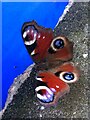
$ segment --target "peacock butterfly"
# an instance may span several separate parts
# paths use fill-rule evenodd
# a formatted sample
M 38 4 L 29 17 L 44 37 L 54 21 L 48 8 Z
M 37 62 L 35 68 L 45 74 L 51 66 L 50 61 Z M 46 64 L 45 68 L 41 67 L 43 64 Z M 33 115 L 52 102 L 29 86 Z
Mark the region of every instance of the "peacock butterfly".
M 67 37 L 63 36 L 54 36 L 52 29 L 43 27 L 38 25 L 35 21 L 30 21 L 32 22 L 27 22 L 23 24 L 22 29 L 22 37 L 24 41 L 25 46 L 28 52 L 32 58 L 35 63 L 40 66 L 40 64 L 44 63 L 44 67 L 47 63 L 51 63 L 53 64 L 58 61 L 67 61 L 73 58 L 73 42 L 69 41 L 69 40 Z M 57 68 L 55 65 L 55 70 L 51 72 L 49 69 L 47 71 L 43 69 L 38 71 L 36 77 L 37 84 L 35 88 L 35 92 L 38 100 L 39 100 L 41 104 L 46 105 L 51 105 L 49 106 L 55 105 L 58 101 L 59 98 L 70 91 L 70 87 L 69 87 L 68 83 L 72 83 L 76 82 L 79 78 L 79 72 L 77 68 L 75 67 L 73 63 L 69 62 L 65 62 L 64 64 L 60 65 L 59 64 Z

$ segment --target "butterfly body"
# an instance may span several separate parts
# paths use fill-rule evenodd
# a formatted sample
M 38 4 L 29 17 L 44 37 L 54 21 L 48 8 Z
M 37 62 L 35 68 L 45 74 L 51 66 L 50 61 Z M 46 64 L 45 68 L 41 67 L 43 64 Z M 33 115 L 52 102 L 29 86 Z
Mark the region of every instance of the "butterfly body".
M 69 40 L 67 37 L 63 36 L 59 36 L 55 37 L 53 31 L 50 29 L 39 26 L 35 21 L 31 21 L 31 22 L 24 23 L 23 27 L 22 28 L 22 37 L 24 41 L 24 43 L 28 52 L 38 67 L 36 78 L 37 83 L 35 89 L 36 95 L 41 104 L 50 106 L 55 105 L 58 101 L 59 98 L 70 91 L 69 83 L 73 83 L 77 81 L 78 81 L 80 75 L 78 69 L 70 62 L 64 62 L 66 63 L 59 65 L 54 63 L 57 63 L 57 61 L 67 61 L 72 59 L 73 57 L 73 42 L 69 41 Z M 50 71 L 49 69 L 46 70 L 47 67 L 53 67 L 54 69 L 54 71 Z M 42 69 L 39 69 L 40 66 L 44 65 L 40 68 Z M 57 65 L 57 67 L 55 66 Z

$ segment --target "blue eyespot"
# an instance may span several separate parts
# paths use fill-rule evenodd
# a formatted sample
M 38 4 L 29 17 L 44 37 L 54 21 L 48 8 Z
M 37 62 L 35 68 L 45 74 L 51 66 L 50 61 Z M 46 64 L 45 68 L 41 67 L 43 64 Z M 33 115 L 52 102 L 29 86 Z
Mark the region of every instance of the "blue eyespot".
M 70 72 L 68 72 L 63 75 L 64 79 L 69 81 L 74 79 L 74 74 Z
M 44 103 L 48 103 L 53 102 L 54 98 L 54 94 L 53 96 L 47 97 L 47 99 L 39 99 L 40 101 Z
M 29 29 L 35 30 L 35 27 L 33 26 L 27 26 L 25 29 L 25 31 L 31 30 Z
M 57 49 L 63 48 L 64 46 L 64 41 L 62 39 L 58 39 L 54 41 L 54 47 Z

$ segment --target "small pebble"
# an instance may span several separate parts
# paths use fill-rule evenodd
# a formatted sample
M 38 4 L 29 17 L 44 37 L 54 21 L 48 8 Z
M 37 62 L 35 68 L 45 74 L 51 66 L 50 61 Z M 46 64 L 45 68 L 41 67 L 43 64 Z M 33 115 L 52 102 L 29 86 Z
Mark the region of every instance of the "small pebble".
M 87 53 L 82 55 L 84 56 L 83 57 L 85 58 L 89 55 Z
M 43 106 L 42 105 L 40 109 L 43 110 L 46 108 Z
M 42 114 L 40 114 L 40 117 L 42 117 Z

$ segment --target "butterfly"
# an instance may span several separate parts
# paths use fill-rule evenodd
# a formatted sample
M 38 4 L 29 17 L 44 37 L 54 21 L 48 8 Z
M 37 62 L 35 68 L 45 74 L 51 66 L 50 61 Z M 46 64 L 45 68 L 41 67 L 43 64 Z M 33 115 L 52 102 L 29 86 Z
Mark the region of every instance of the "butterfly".
M 77 81 L 78 81 L 80 74 L 79 75 L 79 70 L 75 67 L 73 63 L 67 61 L 72 59 L 73 57 L 73 42 L 69 41 L 69 40 L 67 37 L 63 36 L 54 36 L 53 30 L 52 29 L 43 27 L 39 25 L 34 21 L 30 21 L 32 22 L 25 22 L 22 27 L 22 32 L 21 30 L 23 40 L 26 48 L 29 54 L 35 63 L 39 65 L 44 62 L 46 66 L 47 63 L 51 63 L 53 64 L 58 61 L 61 61 L 66 62 L 56 67 L 56 65 L 54 71 L 46 70 L 43 69 L 43 70 L 38 71 L 38 72 L 35 78 L 36 78 L 37 84 L 35 88 L 35 92 L 37 97 L 41 104 L 51 106 L 57 104 L 58 101 L 62 96 L 70 91 L 69 83 L 73 83 Z

